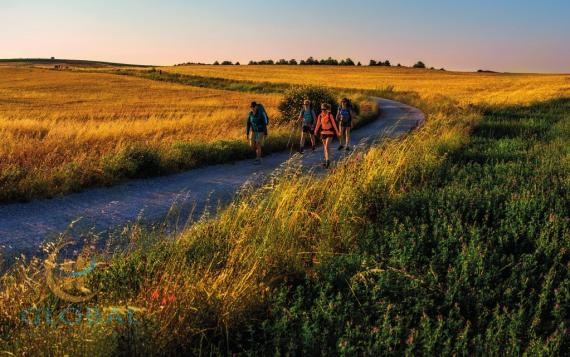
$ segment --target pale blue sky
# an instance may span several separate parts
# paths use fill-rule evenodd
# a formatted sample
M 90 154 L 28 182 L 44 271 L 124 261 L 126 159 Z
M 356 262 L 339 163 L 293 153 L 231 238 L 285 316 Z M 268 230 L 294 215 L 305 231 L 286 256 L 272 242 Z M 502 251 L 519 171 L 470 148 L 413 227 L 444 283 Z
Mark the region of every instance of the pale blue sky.
M 267 0 L 211 0 L 207 1 L 109 0 L 0 0 L 0 58 L 29 57 L 49 57 L 106 60 L 132 63 L 171 64 L 190 61 L 238 60 L 242 62 L 268 58 L 344 57 L 350 57 L 367 63 L 370 58 L 389 59 L 394 63 L 411 64 L 420 59 L 430 65 L 461 70 L 492 69 L 504 71 L 570 72 L 570 0 L 474 0 L 470 1 L 448 0 L 356 0 L 350 1 L 328 0 L 285 0 L 276 2 Z

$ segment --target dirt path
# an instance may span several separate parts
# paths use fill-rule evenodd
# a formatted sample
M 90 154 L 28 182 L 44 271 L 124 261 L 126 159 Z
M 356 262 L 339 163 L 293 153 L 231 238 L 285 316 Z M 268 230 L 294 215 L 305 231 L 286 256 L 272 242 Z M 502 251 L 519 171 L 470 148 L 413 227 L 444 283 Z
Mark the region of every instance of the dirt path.
M 9 254 L 34 251 L 42 241 L 66 230 L 71 222 L 75 222 L 70 232 L 75 237 L 88 230 L 99 232 L 140 220 L 151 222 L 164 221 L 173 205 L 175 203 L 180 217 L 188 217 L 191 212 L 203 212 L 207 207 L 228 202 L 246 182 L 258 182 L 292 157 L 290 152 L 281 152 L 265 157 L 261 166 L 254 166 L 250 160 L 201 168 L 175 175 L 144 180 L 137 180 L 114 187 L 92 189 L 79 193 L 48 200 L 40 200 L 19 204 L 0 205 L 0 251 Z M 374 140 L 384 137 L 400 137 L 424 122 L 425 116 L 420 110 L 398 102 L 377 98 L 381 108 L 380 118 L 352 133 L 352 142 L 365 146 L 371 145 Z M 315 153 L 307 153 L 301 158 L 303 167 L 319 169 L 323 156 L 320 146 Z M 333 160 L 338 160 L 344 154 L 336 150 L 338 142 L 334 142 L 331 152 L 335 155 Z

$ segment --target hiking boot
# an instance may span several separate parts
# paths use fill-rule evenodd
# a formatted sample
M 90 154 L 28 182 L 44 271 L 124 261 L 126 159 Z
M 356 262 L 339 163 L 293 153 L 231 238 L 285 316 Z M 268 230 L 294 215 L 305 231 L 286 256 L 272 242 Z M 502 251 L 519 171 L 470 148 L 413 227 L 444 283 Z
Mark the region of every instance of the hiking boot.
M 350 151 L 351 149 L 348 145 L 345 149 L 346 151 Z
M 315 152 L 316 148 L 315 146 L 312 146 L 312 152 Z
M 328 169 L 330 166 L 330 160 L 325 160 L 325 161 L 323 165 L 323 166 Z
M 339 151 L 345 148 L 344 147 L 343 145 L 342 145 L 341 144 L 338 148 Z
M 304 148 L 300 148 L 298 152 L 301 154 L 304 154 Z
M 262 159 L 258 158 L 254 160 L 254 165 L 259 165 L 261 164 L 261 160 Z

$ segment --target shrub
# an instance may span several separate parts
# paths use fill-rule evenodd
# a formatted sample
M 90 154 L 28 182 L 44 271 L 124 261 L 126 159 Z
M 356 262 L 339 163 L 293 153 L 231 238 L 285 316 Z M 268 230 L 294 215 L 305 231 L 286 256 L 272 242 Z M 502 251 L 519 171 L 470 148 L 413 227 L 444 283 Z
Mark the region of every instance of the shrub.
M 418 68 L 425 69 L 426 67 L 426 65 L 421 61 L 419 61 L 415 64 L 414 64 L 413 68 Z
M 284 98 L 280 104 L 279 109 L 282 115 L 282 122 L 290 122 L 296 120 L 303 105 L 303 100 L 308 99 L 313 103 L 313 107 L 316 109 L 323 103 L 327 103 L 331 104 L 333 113 L 335 113 L 338 107 L 335 95 L 328 89 L 322 87 L 304 86 L 297 86 L 291 88 L 285 92 Z
M 125 149 L 117 155 L 104 160 L 104 173 L 114 178 L 122 179 L 127 178 L 131 178 L 150 177 L 159 175 L 162 170 L 160 154 L 157 149 L 143 146 L 132 146 Z

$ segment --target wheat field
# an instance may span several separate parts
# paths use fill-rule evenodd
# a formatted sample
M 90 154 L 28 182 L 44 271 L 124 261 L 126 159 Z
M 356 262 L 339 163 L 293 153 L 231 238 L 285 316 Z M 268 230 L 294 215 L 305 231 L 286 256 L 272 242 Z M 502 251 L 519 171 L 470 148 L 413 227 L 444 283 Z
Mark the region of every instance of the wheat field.
M 414 69 L 410 68 L 315 66 L 274 66 L 185 66 L 163 67 L 162 70 L 175 73 L 242 80 L 264 82 L 318 85 L 330 87 L 374 90 L 390 87 L 397 91 L 413 91 L 428 100 L 448 98 L 462 105 L 477 103 L 498 104 L 521 104 L 570 94 L 570 75 L 476 73 Z
M 276 116 L 276 108 L 280 97 L 276 95 L 255 95 L 190 87 L 135 78 L 98 73 L 81 73 L 25 67 L 0 66 L 0 187 L 4 188 L 2 198 L 5 199 L 7 190 L 18 190 L 14 197 L 25 196 L 32 197 L 43 191 L 47 194 L 60 192 L 54 181 L 67 180 L 67 175 L 77 176 L 69 179 L 79 181 L 78 186 L 89 186 L 91 182 L 104 182 L 101 159 L 119 154 L 129 145 L 138 144 L 164 151 L 177 142 L 206 144 L 226 140 L 245 140 L 245 121 L 251 100 L 256 100 L 265 104 L 270 115 Z M 82 172 L 77 174 L 69 173 L 74 170 Z

